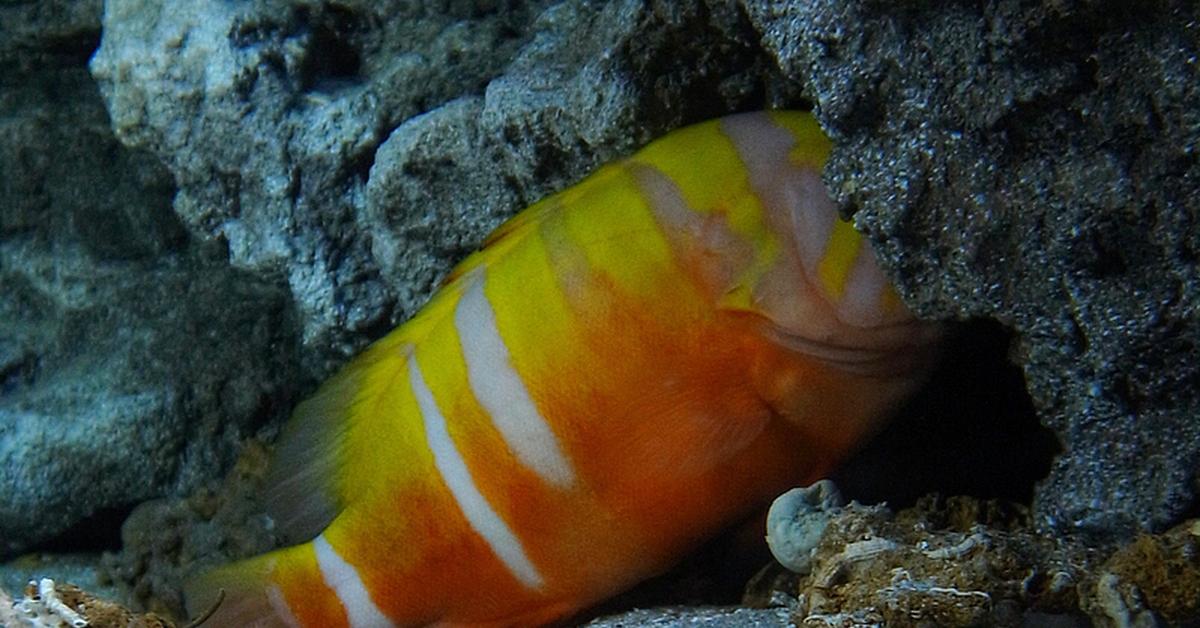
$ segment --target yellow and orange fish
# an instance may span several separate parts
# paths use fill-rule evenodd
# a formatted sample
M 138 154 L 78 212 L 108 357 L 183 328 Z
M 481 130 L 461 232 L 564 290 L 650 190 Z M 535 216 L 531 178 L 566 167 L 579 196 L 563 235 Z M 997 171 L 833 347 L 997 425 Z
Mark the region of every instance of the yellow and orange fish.
M 914 319 L 893 292 L 864 239 L 837 215 L 820 179 L 830 144 L 809 114 L 779 111 L 731 116 L 676 131 L 515 216 L 454 271 L 447 283 L 414 318 L 371 346 L 298 409 L 276 453 L 269 504 L 281 529 L 302 543 L 216 570 L 191 584 L 189 606 L 205 608 L 219 586 L 230 594 L 211 622 L 223 626 L 529 626 L 568 616 L 667 568 L 700 542 L 761 507 L 781 490 L 820 478 L 921 380 L 939 329 Z

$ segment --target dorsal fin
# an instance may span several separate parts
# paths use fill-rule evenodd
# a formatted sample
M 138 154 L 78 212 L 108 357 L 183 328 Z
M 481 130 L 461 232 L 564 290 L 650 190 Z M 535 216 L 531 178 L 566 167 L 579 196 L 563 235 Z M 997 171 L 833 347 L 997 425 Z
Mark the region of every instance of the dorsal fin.
M 358 378 L 349 368 L 321 386 L 317 393 L 297 406 L 277 444 L 266 477 L 265 500 L 268 511 L 284 538 L 290 543 L 305 541 L 317 535 L 332 521 L 345 505 L 343 496 L 338 493 L 337 480 L 342 463 L 342 451 L 348 428 L 348 410 L 358 387 Z
M 267 477 L 266 499 L 268 511 L 288 542 L 307 541 L 321 532 L 355 496 L 342 493 L 346 489 L 339 488 L 347 458 L 353 454 L 347 451 L 347 435 L 357 422 L 367 418 L 371 402 L 392 379 L 387 375 L 403 371 L 402 347 L 418 344 L 437 321 L 449 313 L 461 287 L 454 284 L 474 269 L 494 263 L 534 228 L 547 212 L 561 203 L 556 194 L 544 199 L 509 219 L 487 237 L 480 250 L 459 263 L 443 280 L 441 289 L 415 317 L 372 345 L 321 386 L 317 393 L 298 406 L 279 440 Z
M 343 468 L 351 454 L 347 449 L 348 435 L 358 421 L 365 418 L 364 410 L 379 393 L 381 383 L 388 380 L 386 374 L 402 366 L 401 347 L 410 343 L 414 335 L 422 335 L 428 327 L 419 316 L 373 344 L 322 385 L 315 394 L 298 405 L 277 443 L 266 478 L 265 500 L 268 511 L 286 540 L 293 543 L 309 540 L 321 532 L 353 498 L 342 486 Z

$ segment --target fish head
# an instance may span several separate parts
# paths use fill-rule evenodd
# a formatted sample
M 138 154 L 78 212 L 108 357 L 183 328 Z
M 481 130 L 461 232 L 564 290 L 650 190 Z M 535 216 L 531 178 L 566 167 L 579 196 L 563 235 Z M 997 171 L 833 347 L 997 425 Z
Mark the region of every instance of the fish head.
M 810 114 L 799 112 L 761 112 L 722 119 L 722 129 L 737 148 L 747 171 L 748 189 L 759 205 L 762 228 L 749 238 L 742 236 L 742 252 L 734 253 L 740 261 L 729 265 L 738 269 L 729 274 L 722 305 L 730 309 L 752 312 L 767 321 L 766 330 L 780 343 L 814 357 L 840 369 L 865 375 L 919 379 L 933 362 L 944 330 L 941 324 L 919 320 L 903 302 L 881 265 L 869 240 L 838 214 L 838 208 L 822 181 L 822 171 L 832 146 Z

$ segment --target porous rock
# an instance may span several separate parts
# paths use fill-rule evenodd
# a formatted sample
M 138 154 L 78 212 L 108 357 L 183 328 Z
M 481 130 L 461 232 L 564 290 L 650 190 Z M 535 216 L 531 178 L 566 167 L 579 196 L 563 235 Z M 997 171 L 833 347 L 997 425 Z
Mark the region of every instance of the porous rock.
M 797 625 L 836 626 L 993 626 L 1056 625 L 1036 618 L 1080 618 L 1078 587 L 1088 572 L 1089 555 L 1078 542 L 1039 535 L 1029 527 L 1027 513 L 1004 503 L 960 498 L 944 500 L 926 498 L 913 507 L 894 514 L 884 506 L 863 506 L 853 502 L 833 513 L 814 546 L 811 571 L 797 580 L 791 593 L 797 597 L 793 619 Z
M 152 496 L 189 490 L 231 463 L 236 443 L 263 426 L 292 369 L 288 297 L 277 285 L 229 268 L 220 258 L 193 245 L 169 206 L 173 188 L 169 173 L 149 153 L 124 149 L 112 135 L 106 110 L 85 65 L 100 36 L 100 2 L 17 2 L 0 7 L 0 172 L 0 434 L 0 557 L 10 556 L 59 534 L 98 511 L 119 511 Z
M 994 318 L 1019 332 L 1019 360 L 1041 417 L 1057 434 L 1064 449 L 1034 497 L 1040 527 L 1122 539 L 1139 529 L 1160 529 L 1177 518 L 1193 501 L 1200 442 L 1200 276 L 1196 270 L 1200 242 L 1200 164 L 1197 160 L 1200 121 L 1200 6 L 1187 2 L 1130 3 L 1083 0 L 1046 2 L 902 3 L 819 1 L 745 4 L 786 74 L 806 85 L 819 119 L 836 144 L 825 174 L 832 190 L 871 240 L 912 308 L 929 318 Z
M 831 512 L 813 544 L 810 571 L 771 582 L 776 594 L 792 599 L 795 625 L 838 626 L 1114 626 L 1190 626 L 1200 620 L 1200 523 L 1193 519 L 1161 534 L 1143 534 L 1114 552 L 1098 548 L 1082 535 L 1046 535 L 1033 528 L 1027 509 L 1006 502 L 962 497 L 943 499 L 930 496 L 895 514 L 885 506 L 864 506 L 855 502 Z M 808 537 L 808 532 L 794 528 L 788 532 Z
M 232 265 L 262 273 L 275 268 L 285 275 L 301 315 L 308 367 L 322 374 L 372 337 L 402 321 L 423 303 L 438 276 L 473 248 L 504 217 L 670 127 L 745 106 L 760 92 L 768 61 L 748 38 L 745 17 L 728 4 L 619 2 L 608 4 L 566 2 L 543 11 L 549 3 L 304 2 L 192 3 L 186 8 L 154 0 L 114 0 L 106 4 L 104 39 L 90 66 L 104 93 L 118 138 L 159 155 L 179 184 L 174 209 L 195 234 L 227 243 Z
M 153 0 L 117 0 L 106 3 L 103 41 L 90 65 L 108 104 L 117 136 L 128 145 L 142 147 L 159 156 L 179 185 L 173 209 L 195 234 L 225 243 L 231 265 L 261 273 L 282 273 L 295 298 L 307 347 L 306 359 L 341 358 L 381 324 L 388 326 L 396 296 L 372 259 L 369 235 L 359 222 L 364 184 L 380 141 L 402 121 L 461 94 L 478 91 L 510 59 L 540 5 L 406 2 L 200 2 L 183 4 Z
M 790 625 L 788 608 L 775 608 L 759 609 L 728 607 L 698 608 L 680 607 L 674 608 L 633 610 L 628 612 L 596 619 L 583 625 L 587 628 L 685 628 L 711 627 L 734 628 L 784 628 Z

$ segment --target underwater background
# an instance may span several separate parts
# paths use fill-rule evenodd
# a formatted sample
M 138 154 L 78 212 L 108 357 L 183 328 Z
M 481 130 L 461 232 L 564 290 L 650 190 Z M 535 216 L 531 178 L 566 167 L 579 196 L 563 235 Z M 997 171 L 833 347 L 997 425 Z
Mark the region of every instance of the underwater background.
M 959 322 L 940 370 L 917 400 L 834 478 L 844 496 L 884 507 L 830 505 L 816 515 L 820 536 L 811 573 L 791 576 L 733 538 L 720 541 L 667 578 L 604 609 L 599 625 L 743 624 L 1030 625 L 1194 625 L 1200 621 L 1200 527 L 1194 523 L 1200 443 L 1200 163 L 1200 4 L 1087 0 L 954 2 L 735 1 L 615 2 L 27 1 L 0 1 L 0 561 L 0 589 L 19 599 L 30 577 L 69 582 L 129 608 L 181 616 L 179 586 L 197 565 L 257 553 L 278 542 L 254 496 L 270 446 L 293 406 L 353 354 L 416 312 L 444 274 L 506 217 L 674 128 L 729 113 L 769 108 L 811 108 L 835 144 L 825 183 L 869 239 L 910 307 L 925 318 Z

